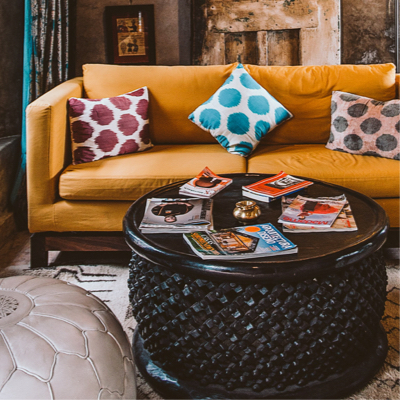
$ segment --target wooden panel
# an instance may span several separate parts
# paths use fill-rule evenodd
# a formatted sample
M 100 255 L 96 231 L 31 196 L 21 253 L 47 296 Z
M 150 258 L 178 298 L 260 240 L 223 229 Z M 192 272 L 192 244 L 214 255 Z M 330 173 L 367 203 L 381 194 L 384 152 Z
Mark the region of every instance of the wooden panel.
M 192 0 L 193 12 L 193 64 L 200 65 L 226 64 L 237 61 L 239 54 L 242 62 L 263 65 L 309 65 L 340 64 L 340 35 L 339 31 L 340 11 L 340 0 Z
M 221 33 L 207 32 L 203 44 L 200 65 L 221 65 L 226 64 L 225 59 L 225 34 Z
M 53 250 L 68 251 L 128 251 L 129 247 L 126 243 L 122 232 L 113 233 L 111 232 L 101 232 L 97 233 L 87 232 L 81 233 L 53 233 L 45 237 L 45 250 L 49 251 Z
M 207 0 L 207 18 L 209 22 L 209 27 L 216 31 L 225 32 L 232 32 L 255 31 L 267 30 L 318 27 L 318 0 L 241 0 L 237 1 L 227 0 Z
M 358 0 L 360 1 L 342 2 L 342 38 L 342 62 L 350 64 L 369 64 L 395 62 L 395 53 L 394 48 L 396 40 L 395 23 L 395 0 Z
M 294 30 L 269 31 L 267 37 L 267 65 L 274 65 L 283 66 L 285 65 L 292 66 L 300 64 L 299 57 L 299 29 Z
M 192 0 L 192 14 L 191 18 L 192 22 L 192 65 L 202 65 L 203 46 L 203 42 L 206 34 L 207 29 L 206 12 L 206 0 Z
M 340 13 L 340 2 L 337 0 L 320 0 L 319 17 L 319 24 L 317 28 L 300 29 L 300 61 L 301 65 L 333 65 L 341 63 L 340 46 L 340 33 L 339 29 Z
M 257 34 L 257 32 L 244 32 L 242 33 L 229 33 L 225 34 L 225 61 L 227 64 L 236 62 L 236 61 L 244 63 L 253 64 L 258 64 Z
M 268 32 L 266 31 L 258 31 L 257 34 L 258 57 L 258 65 L 267 65 L 268 55 L 267 50 L 268 44 L 267 40 L 268 36 Z

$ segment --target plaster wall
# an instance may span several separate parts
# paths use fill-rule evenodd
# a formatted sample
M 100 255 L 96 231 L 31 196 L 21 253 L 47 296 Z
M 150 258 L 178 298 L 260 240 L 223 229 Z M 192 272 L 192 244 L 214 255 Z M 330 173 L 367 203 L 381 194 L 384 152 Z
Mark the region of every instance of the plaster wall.
M 82 65 L 86 63 L 107 63 L 106 56 L 104 20 L 104 10 L 106 6 L 118 6 L 154 4 L 155 29 L 156 43 L 156 64 L 163 65 L 190 64 L 190 0 L 77 0 L 76 7 L 76 47 L 75 51 L 76 65 L 75 69 L 76 75 L 82 75 Z
M 0 137 L 16 135 L 21 134 L 22 102 L 22 79 L 23 45 L 23 32 L 24 0 L 15 0 L 13 1 L 4 1 L 0 2 L 0 71 L 1 71 L 0 78 Z
M 395 0 L 366 0 L 350 1 L 342 0 L 342 64 L 370 64 L 391 62 L 395 63 Z
M 105 6 L 116 5 L 154 4 L 155 9 L 156 41 L 156 50 L 157 64 L 165 65 L 186 64 L 191 64 L 191 17 L 190 8 L 191 0 L 77 0 L 76 39 L 76 64 L 75 71 L 76 75 L 81 75 L 81 66 L 85 63 L 106 63 L 106 55 L 103 16 Z M 359 0 L 355 2 L 346 0 L 337 0 L 341 5 L 341 63 L 352 63 L 357 64 L 364 63 L 395 62 L 394 9 L 395 0 Z

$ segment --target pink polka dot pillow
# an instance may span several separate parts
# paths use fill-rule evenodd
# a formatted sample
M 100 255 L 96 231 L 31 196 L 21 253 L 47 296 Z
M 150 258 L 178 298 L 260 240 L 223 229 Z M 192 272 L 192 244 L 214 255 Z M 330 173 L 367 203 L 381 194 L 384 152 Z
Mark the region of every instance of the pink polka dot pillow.
M 331 129 L 329 141 L 326 146 L 328 149 L 342 151 L 354 154 L 363 155 L 367 155 L 386 158 L 400 160 L 400 100 L 394 100 L 383 102 L 349 93 L 338 91 L 332 92 L 331 113 Z
M 70 98 L 68 102 L 72 142 L 73 164 L 77 164 L 95 161 L 104 158 L 142 151 L 152 147 L 149 132 L 148 107 L 149 102 L 147 86 L 134 91 L 115 97 L 100 99 Z

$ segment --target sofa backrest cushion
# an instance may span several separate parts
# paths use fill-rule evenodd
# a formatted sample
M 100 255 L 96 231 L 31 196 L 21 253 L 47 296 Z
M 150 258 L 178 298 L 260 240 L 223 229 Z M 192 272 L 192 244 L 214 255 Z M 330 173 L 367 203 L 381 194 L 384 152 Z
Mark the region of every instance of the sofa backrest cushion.
M 115 96 L 146 86 L 149 91 L 149 108 L 150 134 L 153 144 L 169 144 L 218 143 L 211 135 L 192 123 L 188 118 L 191 113 L 211 96 L 225 81 L 233 71 L 237 64 L 217 66 L 129 66 L 89 64 L 83 66 L 84 82 L 84 88 L 87 96 L 91 99 Z
M 270 66 L 259 66 L 249 65 L 245 66 L 254 79 L 259 83 L 290 111 L 295 117 L 270 132 L 263 140 L 263 143 L 274 144 L 317 143 L 325 144 L 329 140 L 331 120 L 331 97 L 333 91 L 342 91 L 382 101 L 390 100 L 395 98 L 395 66 L 391 64 L 377 64 L 375 65 L 341 65 L 319 66 L 294 66 L 290 67 Z
M 395 67 L 392 63 L 371 65 L 298 66 L 266 66 L 244 65 L 252 77 L 295 116 L 266 135 L 262 142 L 267 144 L 326 143 L 329 138 L 331 119 L 331 96 L 333 91 L 343 91 L 383 101 L 387 101 L 395 98 Z M 146 86 L 149 90 L 149 113 L 151 138 L 154 144 L 193 143 L 217 143 L 214 138 L 191 122 L 188 117 L 198 106 L 206 101 L 225 81 L 236 67 L 236 64 L 213 66 L 126 66 L 99 64 L 86 64 L 83 68 L 85 93 L 91 99 L 115 96 Z

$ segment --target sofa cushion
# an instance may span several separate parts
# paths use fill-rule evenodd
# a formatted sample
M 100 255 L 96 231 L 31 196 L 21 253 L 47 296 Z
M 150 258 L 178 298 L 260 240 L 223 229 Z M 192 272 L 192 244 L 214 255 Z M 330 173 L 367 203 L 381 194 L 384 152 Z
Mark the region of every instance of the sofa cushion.
M 248 160 L 248 173 L 269 173 L 273 174 L 283 171 L 289 174 L 321 180 L 346 187 L 360 192 L 375 198 L 394 197 L 398 198 L 400 190 L 400 171 L 398 161 L 370 156 L 364 156 L 332 151 L 328 149 L 323 145 L 313 144 L 315 145 L 287 145 L 259 146 L 254 153 Z
M 262 143 L 269 144 L 289 144 L 312 143 L 326 144 L 329 138 L 330 131 L 331 113 L 330 109 L 332 92 L 336 90 L 349 92 L 381 101 L 387 101 L 395 98 L 395 66 L 391 64 L 377 64 L 373 65 L 337 65 L 315 66 L 267 66 L 245 65 L 245 67 L 254 79 L 289 110 L 295 117 L 278 127 L 263 138 Z
M 354 154 L 369 155 L 393 159 L 400 160 L 400 100 L 393 100 L 386 102 L 379 102 L 370 98 L 339 91 L 334 91 L 332 95 L 331 112 L 332 110 L 330 138 L 326 146 L 328 149 L 342 151 Z
M 151 139 L 154 144 L 180 144 L 203 143 L 216 144 L 216 140 L 209 134 L 189 121 L 188 116 L 197 106 L 207 100 L 225 81 L 238 64 L 210 66 L 130 66 L 95 64 L 87 64 L 83 66 L 84 89 L 89 98 L 99 98 L 115 96 L 131 91 L 139 87 L 148 86 L 150 100 L 149 105 L 150 133 Z
M 283 122 L 292 117 L 291 113 L 254 80 L 244 68 L 242 64 L 239 64 L 222 86 L 204 103 L 199 106 L 190 114 L 189 119 L 203 129 L 211 133 L 228 152 L 246 157 L 255 149 L 262 138 L 270 131 Z
M 206 166 L 217 174 L 246 172 L 246 158 L 229 154 L 218 144 L 211 145 L 157 145 L 145 152 L 100 160 L 87 164 L 71 165 L 64 170 L 60 177 L 59 193 L 62 198 L 70 200 L 135 200 L 149 191 L 172 182 L 193 178 Z
M 325 143 L 329 140 L 330 122 L 330 102 L 332 90 L 346 91 L 382 101 L 386 101 L 395 98 L 395 66 L 391 64 L 358 65 L 302 66 L 261 66 L 244 64 L 245 68 L 256 81 L 289 110 L 295 117 L 278 127 L 263 138 L 263 142 L 270 144 L 311 143 Z M 226 80 L 238 64 L 213 66 L 128 66 L 97 64 L 87 64 L 83 66 L 84 85 L 88 98 L 99 98 L 119 95 L 147 85 L 150 94 L 149 117 L 151 122 L 150 131 L 152 140 L 154 144 L 191 143 L 215 143 L 215 139 L 209 134 L 190 122 L 186 117 L 199 105 L 206 101 Z
M 95 161 L 108 157 L 139 152 L 152 147 L 149 134 L 148 105 L 148 89 L 144 87 L 137 90 L 118 96 L 93 100 L 82 98 L 72 98 L 68 99 L 72 146 L 73 164 L 77 164 Z

